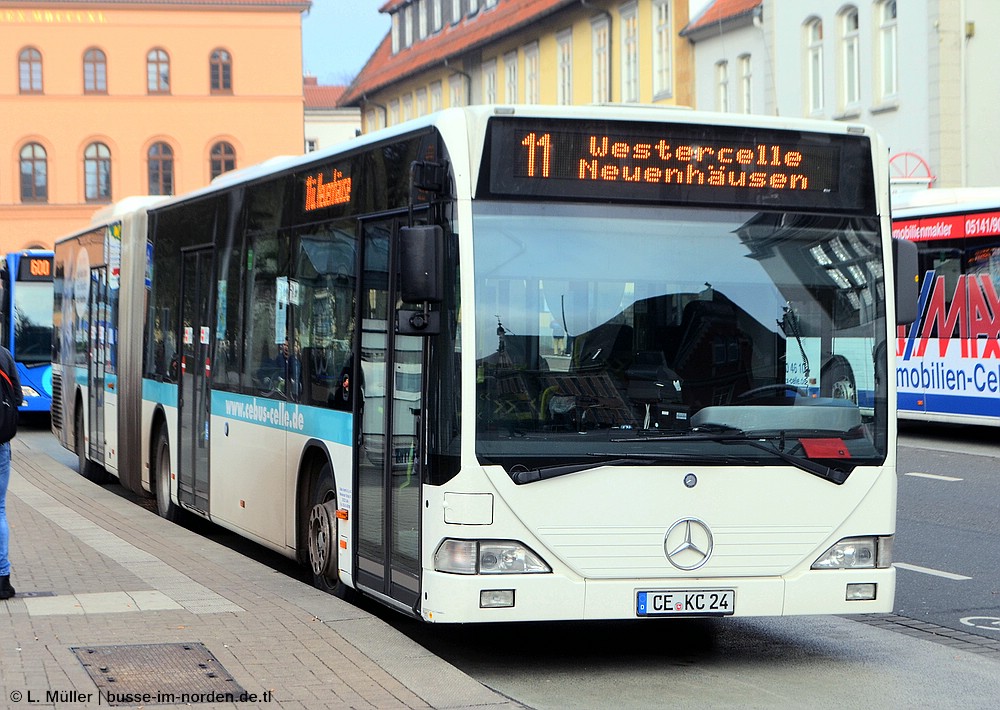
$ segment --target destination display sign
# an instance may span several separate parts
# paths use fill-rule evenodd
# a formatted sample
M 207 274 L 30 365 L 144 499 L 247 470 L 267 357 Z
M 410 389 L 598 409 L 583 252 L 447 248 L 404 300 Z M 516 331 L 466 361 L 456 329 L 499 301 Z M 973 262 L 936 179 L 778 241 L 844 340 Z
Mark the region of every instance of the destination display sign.
M 498 117 L 491 119 L 487 144 L 490 154 L 487 192 L 480 188 L 480 196 L 515 196 L 535 198 L 601 199 L 611 201 L 661 201 L 671 203 L 750 204 L 856 210 L 874 206 L 874 185 L 864 177 L 871 173 L 870 143 L 867 137 L 695 124 L 559 120 Z
M 53 257 L 38 257 L 28 256 L 20 259 L 17 277 L 17 281 L 52 281 L 53 277 L 52 271 Z

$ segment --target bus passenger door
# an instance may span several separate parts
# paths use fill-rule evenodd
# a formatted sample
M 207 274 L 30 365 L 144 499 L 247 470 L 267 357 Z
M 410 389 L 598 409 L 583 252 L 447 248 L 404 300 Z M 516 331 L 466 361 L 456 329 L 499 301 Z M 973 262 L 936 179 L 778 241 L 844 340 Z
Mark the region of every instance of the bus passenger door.
M 91 350 L 88 364 L 89 410 L 89 458 L 105 466 L 105 433 L 106 399 L 105 384 L 106 378 L 105 365 L 109 348 L 108 339 L 108 283 L 106 267 L 99 267 L 91 270 L 90 292 L 88 301 Z M 110 413 L 114 416 L 114 407 Z
M 360 378 L 361 396 L 356 398 L 355 434 L 357 463 L 356 508 L 356 580 L 361 587 L 409 609 L 418 610 L 419 603 L 421 470 L 418 444 L 421 427 L 421 388 L 424 338 L 395 334 L 393 325 L 396 299 L 395 256 L 390 247 L 400 224 L 393 219 L 363 224 L 363 265 L 360 292 Z
M 213 252 L 211 248 L 185 252 L 182 256 L 181 295 L 181 352 L 178 401 L 179 434 L 178 449 L 178 499 L 182 504 L 203 512 L 209 512 L 209 426 L 211 367 L 209 345 L 212 339 L 211 307 L 214 301 L 212 285 L 212 270 Z

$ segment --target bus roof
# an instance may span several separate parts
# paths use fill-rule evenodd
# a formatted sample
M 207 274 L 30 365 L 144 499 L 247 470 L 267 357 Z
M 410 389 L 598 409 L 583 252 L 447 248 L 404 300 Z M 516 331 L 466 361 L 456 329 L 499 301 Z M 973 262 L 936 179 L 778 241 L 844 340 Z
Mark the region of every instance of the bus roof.
M 929 215 L 961 213 L 1000 208 L 1000 187 L 969 187 L 965 188 L 942 188 L 901 192 L 892 196 L 892 214 L 894 218 L 911 218 Z
M 690 124 L 710 126 L 739 126 L 818 133 L 865 135 L 874 137 L 874 130 L 861 124 L 756 115 L 751 117 L 740 114 L 700 111 L 670 106 L 603 104 L 580 106 L 526 105 L 483 105 L 449 108 L 353 138 L 322 150 L 295 156 L 289 155 L 277 156 L 217 177 L 208 185 L 190 192 L 167 198 L 170 203 L 178 203 L 212 194 L 239 185 L 290 172 L 343 155 L 425 128 L 463 120 L 469 124 L 482 125 L 492 116 L 512 116 L 550 118 L 612 120 Z

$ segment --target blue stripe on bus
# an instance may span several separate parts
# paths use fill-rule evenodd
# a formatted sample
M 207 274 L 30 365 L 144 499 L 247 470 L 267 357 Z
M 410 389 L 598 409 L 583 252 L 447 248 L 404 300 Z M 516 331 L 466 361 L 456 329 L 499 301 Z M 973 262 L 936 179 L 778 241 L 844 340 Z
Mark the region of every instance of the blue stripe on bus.
M 143 379 L 142 388 L 142 396 L 143 400 L 160 403 L 176 408 L 178 399 L 178 387 L 176 384 L 160 382 L 153 380 Z
M 349 446 L 353 440 L 353 419 L 350 413 L 270 399 L 214 390 L 211 395 L 211 416 L 223 419 L 246 422 L 265 427 L 282 430 Z M 157 402 L 176 408 L 178 399 L 178 385 L 143 379 L 143 400 Z
M 245 422 L 313 437 L 349 446 L 353 438 L 353 427 L 352 416 L 346 412 L 259 397 L 249 396 L 221 391 L 212 391 L 211 416 Z
M 979 396 L 973 397 L 953 395 L 898 393 L 898 408 L 905 411 L 924 412 L 948 414 L 988 416 L 995 417 L 1000 416 L 1000 399 L 993 397 L 985 397 Z M 918 404 L 920 400 L 925 404 Z

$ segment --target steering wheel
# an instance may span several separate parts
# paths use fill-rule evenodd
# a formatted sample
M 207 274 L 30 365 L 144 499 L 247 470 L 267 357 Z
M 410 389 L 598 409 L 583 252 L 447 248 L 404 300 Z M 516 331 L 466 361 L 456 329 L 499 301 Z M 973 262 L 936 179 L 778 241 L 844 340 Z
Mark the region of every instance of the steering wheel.
M 737 396 L 735 400 L 748 400 L 761 399 L 770 396 L 777 396 L 792 393 L 799 397 L 808 397 L 808 393 L 805 389 L 786 383 L 777 383 L 757 387 L 746 391 Z

